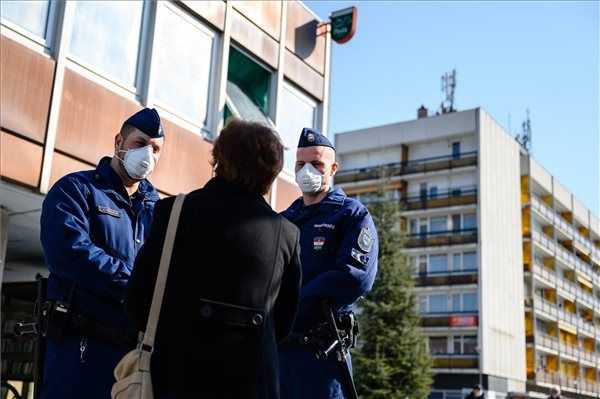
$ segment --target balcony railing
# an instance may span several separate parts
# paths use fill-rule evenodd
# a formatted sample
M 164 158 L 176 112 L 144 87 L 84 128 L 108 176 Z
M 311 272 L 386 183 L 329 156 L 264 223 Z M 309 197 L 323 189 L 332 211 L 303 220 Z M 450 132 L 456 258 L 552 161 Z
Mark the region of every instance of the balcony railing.
M 471 151 L 453 155 L 438 156 L 403 162 L 398 162 L 362 168 L 343 170 L 336 174 L 335 180 L 336 184 L 340 184 L 368 180 L 378 179 L 382 177 L 388 177 L 399 176 L 417 173 L 422 173 L 463 167 L 477 165 L 477 151 Z
M 560 374 L 556 372 L 551 372 L 545 371 L 539 370 L 541 371 L 536 371 L 535 376 L 535 380 L 538 382 L 554 384 L 559 384 L 560 382 Z
M 477 190 L 474 186 L 469 188 L 459 188 L 433 194 L 433 193 L 409 196 L 401 199 L 403 205 L 403 209 L 407 211 L 425 209 L 430 209 L 454 206 L 477 204 Z
M 453 369 L 457 368 L 462 369 L 470 369 L 479 367 L 479 356 L 476 354 L 432 354 L 433 362 L 433 368 L 440 368 Z
M 573 345 L 567 344 L 564 342 L 560 342 L 560 350 L 562 354 L 565 354 L 570 356 L 574 358 L 578 358 L 579 356 L 579 349 L 578 347 Z
M 534 274 L 536 274 L 542 277 L 547 280 L 552 284 L 556 284 L 557 280 L 557 276 L 556 276 L 555 272 L 549 270 L 545 267 L 534 261 L 533 270 Z
M 594 393 L 598 393 L 600 390 L 600 385 L 596 382 L 592 381 L 588 381 L 584 379 L 580 381 L 580 388 L 582 391 Z
M 554 254 L 556 251 L 556 244 L 549 238 L 545 236 L 546 235 L 537 231 L 532 231 L 532 239 L 551 253 Z
M 413 248 L 435 246 L 458 245 L 462 244 L 477 243 L 478 237 L 478 232 L 477 228 L 471 228 L 469 229 L 449 230 L 424 233 L 416 233 L 407 235 L 406 246 L 408 248 Z
M 558 338 L 544 333 L 536 333 L 535 338 L 534 336 L 535 342 L 538 346 L 539 345 L 558 351 L 559 349 L 559 342 Z
M 446 285 L 469 284 L 476 284 L 478 281 L 478 269 L 468 269 L 453 271 L 431 272 L 420 273 L 415 276 L 415 286 L 433 286 Z
M 581 348 L 580 350 L 580 354 L 581 358 L 587 361 L 595 364 L 597 361 L 597 356 L 596 352 L 591 352 Z
M 534 304 L 534 308 L 539 311 L 544 312 L 550 315 L 551 316 L 558 317 L 558 307 L 554 304 L 536 295 L 535 297 Z
M 554 212 L 551 208 L 544 204 L 544 202 L 535 196 L 531 196 L 531 202 L 532 208 L 548 219 L 550 223 L 553 223 L 554 219 Z

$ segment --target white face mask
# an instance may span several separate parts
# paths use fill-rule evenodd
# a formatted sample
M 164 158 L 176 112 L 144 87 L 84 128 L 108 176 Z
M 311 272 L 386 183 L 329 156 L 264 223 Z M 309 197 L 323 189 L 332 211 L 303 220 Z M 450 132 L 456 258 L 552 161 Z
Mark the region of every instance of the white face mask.
M 325 180 L 324 176 L 311 164 L 307 162 L 296 174 L 296 181 L 299 187 L 303 193 L 317 193 L 321 191 Z
M 125 155 L 123 159 L 120 158 L 127 173 L 133 180 L 142 180 L 148 177 L 154 169 L 156 162 L 153 153 L 153 149 L 151 145 L 140 148 L 132 149 L 125 151 L 121 150 L 120 152 L 125 152 Z

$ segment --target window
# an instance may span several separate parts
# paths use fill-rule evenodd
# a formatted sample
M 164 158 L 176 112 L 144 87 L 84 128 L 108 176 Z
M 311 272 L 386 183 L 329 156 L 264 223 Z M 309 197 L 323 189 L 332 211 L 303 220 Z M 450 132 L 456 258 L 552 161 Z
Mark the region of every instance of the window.
M 317 103 L 313 100 L 286 82 L 285 81 L 281 93 L 282 97 L 278 111 L 277 123 L 278 131 L 286 148 L 284 156 L 284 170 L 294 174 L 296 151 L 300 133 L 304 127 L 315 127 L 315 120 Z
M 474 213 L 470 213 L 468 214 L 464 214 L 463 217 L 463 229 L 475 229 L 477 226 L 477 221 L 476 214 Z
M 462 310 L 461 303 L 461 294 L 458 293 L 450 295 L 450 299 L 451 301 L 450 310 L 454 312 L 459 312 Z
M 453 270 L 458 271 L 462 269 L 461 259 L 461 255 L 460 253 L 457 253 L 453 254 L 453 262 L 452 266 Z
M 419 273 L 422 274 L 426 274 L 427 272 L 427 256 L 425 255 L 420 255 L 419 258 Z
M 409 225 L 409 230 L 410 234 L 414 234 L 418 233 L 417 228 L 417 220 L 415 219 L 411 219 Z
M 438 273 L 447 272 L 448 270 L 447 259 L 447 255 L 431 255 L 429 258 L 429 270 L 427 270 L 431 273 Z
M 452 189 L 451 190 L 451 194 L 453 197 L 457 197 L 461 196 L 461 188 L 454 188 Z
M 131 87 L 135 86 L 135 82 L 143 3 L 135 2 L 97 1 L 93 2 L 74 2 L 74 12 L 69 53 L 78 60 Z
M 432 313 L 440 313 L 447 312 L 448 304 L 447 305 L 448 300 L 446 295 L 445 294 L 441 295 L 435 294 L 437 295 L 430 295 L 429 298 L 429 312 Z
M 463 311 L 467 312 L 476 311 L 477 311 L 478 307 L 477 298 L 477 294 L 475 293 L 467 293 L 463 294 Z
M 7 21 L 42 39 L 46 38 L 49 4 L 49 0 L 41 0 L 39 1 L 0 1 L 0 14 L 3 21 Z
M 448 341 L 447 337 L 429 337 L 429 346 L 430 352 L 432 355 L 437 354 L 445 354 L 448 352 L 447 347 L 447 341 Z
M 428 231 L 427 219 L 425 218 L 421 218 L 419 221 L 419 231 L 421 235 L 426 235 Z
M 460 147 L 460 142 L 453 142 L 452 145 L 452 158 L 455 159 L 459 159 L 460 157 L 461 148 Z
M 273 125 L 269 118 L 271 73 L 241 51 L 232 46 L 229 53 L 228 78 L 226 93 L 227 94 L 226 105 L 226 114 L 231 114 L 246 120 L 259 122 L 268 125 Z
M 420 183 L 420 195 L 422 198 L 426 198 L 427 196 L 427 183 Z
M 452 230 L 455 231 L 455 232 L 460 230 L 461 228 L 461 215 L 459 214 L 455 214 L 453 215 L 452 216 Z
M 447 217 L 443 216 L 441 217 L 437 217 L 431 218 L 431 231 L 434 232 L 442 232 L 447 230 Z
M 476 354 L 477 352 L 477 337 L 475 336 L 464 336 L 463 339 L 463 354 Z
M 419 299 L 419 312 L 423 313 L 427 313 L 427 296 L 420 296 Z
M 477 259 L 476 252 L 465 252 L 463 255 L 463 268 L 466 270 L 472 270 L 477 269 Z
M 453 353 L 456 354 L 461 354 L 462 352 L 462 337 L 460 336 L 454 336 L 452 337 L 453 345 Z
M 214 34 L 199 22 L 192 19 L 174 6 L 158 2 L 151 77 L 151 94 L 156 103 L 176 115 L 194 124 L 205 127 L 208 125 L 208 103 L 210 95 L 210 78 L 215 38 Z
M 435 199 L 433 198 L 437 198 L 438 192 L 438 187 L 436 186 L 431 186 L 429 190 L 429 197 Z

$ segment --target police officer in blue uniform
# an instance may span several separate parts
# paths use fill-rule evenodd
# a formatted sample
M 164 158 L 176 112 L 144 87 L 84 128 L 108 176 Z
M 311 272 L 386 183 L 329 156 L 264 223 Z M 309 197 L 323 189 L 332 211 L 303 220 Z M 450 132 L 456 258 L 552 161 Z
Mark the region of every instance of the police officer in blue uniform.
M 367 208 L 358 201 L 347 197 L 341 188 L 331 188 L 330 182 L 338 167 L 335 158 L 335 148 L 325 136 L 312 129 L 304 128 L 301 134 L 297 151 L 296 170 L 296 181 L 302 192 L 302 197 L 297 200 L 282 214 L 300 228 L 301 257 L 303 277 L 299 310 L 294 329 L 293 338 L 280 347 L 280 382 L 282 399 L 306 399 L 345 398 L 351 396 L 348 392 L 349 388 L 343 372 L 334 356 L 318 359 L 316 355 L 321 348 L 316 347 L 323 332 L 319 327 L 324 323 L 323 301 L 328 301 L 332 306 L 335 316 L 341 321 L 352 313 L 355 302 L 372 288 L 377 269 L 378 243 L 376 230 Z M 349 356 L 345 359 L 351 371 L 351 364 Z M 345 331 L 350 336 L 354 331 Z M 351 330 L 353 326 L 345 326 Z
M 126 285 L 131 274 L 136 255 L 149 232 L 154 206 L 159 197 L 156 190 L 147 179 L 158 161 L 165 137 L 157 110 L 145 108 L 124 121 L 120 132 L 115 136 L 114 157 L 103 157 L 95 170 L 78 172 L 64 176 L 52 187 L 43 203 L 41 219 L 41 240 L 50 273 L 48 281 L 48 301 L 44 303 L 44 332 L 47 338 L 41 399 L 78 399 L 109 398 L 111 387 L 114 382 L 113 371 L 120 358 L 135 346 L 136 334 L 125 313 L 123 303 Z

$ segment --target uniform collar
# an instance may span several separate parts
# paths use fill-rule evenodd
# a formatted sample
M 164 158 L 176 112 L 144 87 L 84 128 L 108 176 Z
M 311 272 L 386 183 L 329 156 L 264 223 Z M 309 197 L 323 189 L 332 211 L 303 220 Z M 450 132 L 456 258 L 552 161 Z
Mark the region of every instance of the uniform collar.
M 129 196 L 124 186 L 120 176 L 115 172 L 111 165 L 112 157 L 103 157 L 100 161 L 96 169 L 96 174 L 102 177 L 105 181 L 109 183 L 110 188 L 129 202 Z M 152 184 L 146 179 L 140 181 L 136 195 L 142 194 L 143 200 L 154 201 L 158 201 L 159 197 L 157 192 Z
M 291 216 L 301 213 L 304 211 L 308 212 L 310 210 L 323 210 L 325 211 L 334 208 L 342 207 L 347 196 L 344 191 L 340 188 L 335 188 L 330 190 L 325 198 L 321 202 L 314 204 L 306 206 L 304 205 L 302 197 L 298 198 L 288 209 L 287 214 Z

